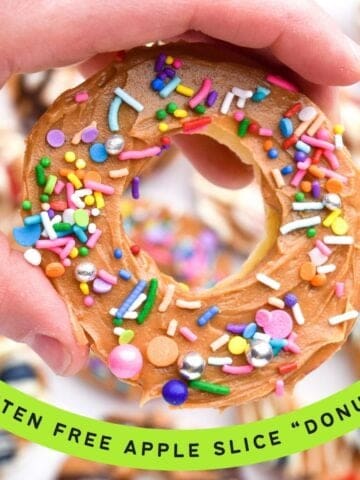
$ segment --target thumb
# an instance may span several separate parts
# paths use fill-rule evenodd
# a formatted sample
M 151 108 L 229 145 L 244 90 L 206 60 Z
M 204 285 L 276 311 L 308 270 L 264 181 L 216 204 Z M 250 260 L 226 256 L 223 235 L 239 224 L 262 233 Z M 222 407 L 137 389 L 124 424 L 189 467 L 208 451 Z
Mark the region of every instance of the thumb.
M 0 260 L 1 264 L 0 279 L 0 334 L 17 341 L 27 343 L 56 373 L 64 375 L 75 374 L 83 367 L 88 355 L 88 348 L 77 342 L 72 328 L 68 312 L 65 305 L 52 286 L 40 269 L 32 266 L 26 262 L 21 253 L 10 249 L 6 236 L 0 233 Z

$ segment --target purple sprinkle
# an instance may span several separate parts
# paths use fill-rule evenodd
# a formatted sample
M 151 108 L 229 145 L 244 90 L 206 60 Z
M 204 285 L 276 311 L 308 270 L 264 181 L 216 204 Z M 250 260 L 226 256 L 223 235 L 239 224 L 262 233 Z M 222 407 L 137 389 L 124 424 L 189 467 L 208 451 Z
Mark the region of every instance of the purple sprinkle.
M 210 92 L 209 93 L 206 100 L 206 104 L 208 107 L 212 107 L 215 103 L 217 99 L 218 95 L 218 92 L 214 90 Z
M 111 291 L 112 287 L 112 285 L 107 282 L 106 282 L 99 278 L 96 278 L 93 283 L 92 288 L 95 293 L 99 293 L 99 294 L 103 293 L 107 293 Z
M 169 79 L 175 78 L 174 77 L 176 73 L 175 70 L 171 69 L 173 68 L 168 67 L 164 69 L 164 72 Z
M 97 128 L 93 127 L 88 127 L 82 131 L 81 138 L 81 140 L 85 143 L 91 143 L 95 141 L 98 136 L 99 132 Z
M 294 306 L 294 305 L 298 303 L 298 299 L 297 296 L 291 293 L 289 293 L 285 295 L 284 298 L 285 305 L 290 308 Z
M 226 329 L 229 332 L 235 334 L 242 334 L 247 326 L 246 324 L 227 324 Z
M 306 160 L 307 156 L 307 154 L 301 151 L 296 151 L 294 156 L 294 160 L 297 162 L 302 162 Z
M 168 77 L 166 73 L 164 72 L 162 72 L 158 74 L 156 78 L 157 78 L 163 81 L 167 80 Z
M 161 55 L 160 53 L 155 62 L 154 69 L 155 72 L 160 72 L 163 68 L 165 64 L 166 56 L 166 55 L 162 53 Z
M 51 129 L 53 130 L 49 130 L 46 136 L 46 139 L 49 145 L 54 148 L 58 148 L 62 146 L 65 142 L 65 135 L 62 130 L 56 129 Z
M 47 212 L 50 219 L 52 219 L 55 215 L 55 213 L 53 209 L 49 209 Z
M 318 181 L 313 181 L 312 184 L 312 196 L 317 199 L 320 198 L 321 194 L 321 189 L 320 185 Z
M 131 187 L 132 197 L 135 199 L 139 199 L 140 197 L 140 193 L 139 189 L 140 183 L 140 178 L 137 176 L 135 176 L 132 181 L 131 183 Z

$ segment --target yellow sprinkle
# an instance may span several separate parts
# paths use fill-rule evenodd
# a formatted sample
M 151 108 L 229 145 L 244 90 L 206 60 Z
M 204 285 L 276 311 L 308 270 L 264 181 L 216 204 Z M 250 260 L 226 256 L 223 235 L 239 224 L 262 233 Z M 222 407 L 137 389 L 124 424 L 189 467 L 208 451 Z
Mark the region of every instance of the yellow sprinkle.
M 95 199 L 93 195 L 89 195 L 85 196 L 84 200 L 86 205 L 89 206 L 90 206 L 94 205 L 95 201 Z
M 178 109 L 174 111 L 173 115 L 177 118 L 184 118 L 188 116 L 188 114 L 186 110 L 180 109 Z
M 69 256 L 70 256 L 71 259 L 75 259 L 78 255 L 79 254 L 78 249 L 79 248 L 74 247 L 70 252 Z
M 81 181 L 80 180 L 75 174 L 71 172 L 67 175 L 67 179 L 73 184 L 76 189 L 80 189 L 83 186 Z
M 81 159 L 77 159 L 75 163 L 77 169 L 83 169 L 85 168 L 87 164 L 85 160 L 80 158 Z
M 173 63 L 174 59 L 172 56 L 167 56 L 165 62 L 167 65 L 171 65 Z
M 190 289 L 188 285 L 182 282 L 180 282 L 179 285 L 182 290 L 186 292 L 190 291 Z
M 100 209 L 104 208 L 105 204 L 103 196 L 101 192 L 94 192 L 95 201 L 96 203 L 96 207 Z
M 340 216 L 342 212 L 341 213 L 341 209 L 336 209 L 330 213 L 323 221 L 323 226 L 328 227 L 330 227 L 336 218 Z
M 331 227 L 332 230 L 335 235 L 346 235 L 349 229 L 349 226 L 346 220 L 341 217 L 338 217 L 332 222 Z
M 239 355 L 245 352 L 248 346 L 247 342 L 243 337 L 239 336 L 235 336 L 230 339 L 230 340 L 228 344 L 228 348 L 229 352 L 235 355 Z
M 75 161 L 76 160 L 76 156 L 75 152 L 71 151 L 67 151 L 64 155 L 64 159 L 66 162 L 71 163 Z
M 89 293 L 89 287 L 87 283 L 83 282 L 80 283 L 80 288 L 81 292 L 85 295 L 88 295 Z
M 187 97 L 191 97 L 194 95 L 194 91 L 192 88 L 184 86 L 185 85 L 179 84 L 176 88 L 176 92 Z
M 340 124 L 337 124 L 333 126 L 333 130 L 334 134 L 338 134 L 342 135 L 344 133 L 345 129 L 344 125 Z
M 121 202 L 120 207 L 120 214 L 125 218 L 131 215 L 133 211 L 133 205 L 130 201 L 126 200 L 125 200 Z
M 158 128 L 160 132 L 166 132 L 169 128 L 168 124 L 164 122 L 160 122 L 158 125 Z

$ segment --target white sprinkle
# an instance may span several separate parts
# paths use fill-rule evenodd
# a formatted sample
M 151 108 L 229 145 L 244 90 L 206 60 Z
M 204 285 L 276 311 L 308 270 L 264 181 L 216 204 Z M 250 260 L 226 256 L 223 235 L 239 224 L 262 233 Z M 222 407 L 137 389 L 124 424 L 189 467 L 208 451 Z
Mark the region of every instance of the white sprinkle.
M 313 122 L 313 120 L 308 120 L 310 121 L 305 121 L 300 123 L 296 129 L 295 128 L 294 134 L 296 137 L 300 137 L 310 126 Z
M 223 334 L 223 335 L 219 337 L 214 341 L 210 344 L 210 347 L 213 352 L 219 349 L 223 346 L 228 343 L 230 339 L 230 335 L 226 334 Z
M 94 207 L 91 211 L 91 215 L 95 217 L 99 216 L 101 214 L 100 209 L 99 209 L 95 207 L 95 209 Z
M 334 264 L 324 264 L 326 265 L 318 266 L 317 269 L 317 273 L 320 274 L 326 274 L 334 272 L 336 269 L 336 265 Z
M 180 308 L 194 310 L 192 309 L 197 309 L 201 308 L 202 304 L 200 300 L 190 301 L 189 301 L 182 299 L 177 299 L 176 302 L 176 306 Z
M 329 318 L 328 321 L 330 325 L 336 325 L 344 322 L 347 321 L 356 319 L 359 315 L 359 312 L 355 310 L 351 310 L 343 314 L 334 316 Z
M 238 97 L 237 106 L 239 108 L 244 108 L 246 103 L 246 100 L 252 97 L 254 92 L 250 90 L 245 90 L 237 87 L 233 87 L 232 89 L 232 93 Z
M 51 220 L 50 218 L 50 222 L 51 226 L 55 226 L 54 225 L 61 222 L 62 220 L 62 219 L 61 215 L 57 214 Z M 41 232 L 41 236 L 47 238 L 49 238 L 49 236 L 46 230 L 45 229 Z
M 272 289 L 277 290 L 279 290 L 281 285 L 280 284 L 279 282 L 270 277 L 263 273 L 257 273 L 256 275 L 256 279 L 261 283 L 267 286 Z
M 175 285 L 173 284 L 168 284 L 163 298 L 162 301 L 159 306 L 158 309 L 159 312 L 166 312 L 170 304 L 174 294 L 175 290 Z
M 325 207 L 324 206 L 322 202 L 293 202 L 292 205 L 292 209 L 295 211 L 314 210 L 321 210 Z
M 208 365 L 217 366 L 231 365 L 233 362 L 232 358 L 230 357 L 221 357 L 210 356 L 207 360 Z
M 73 225 L 75 223 L 74 218 L 74 214 L 75 210 L 70 208 L 66 209 L 65 209 L 62 216 L 62 219 L 64 223 L 68 223 L 71 225 Z
M 284 235 L 298 229 L 305 228 L 321 224 L 321 217 L 319 216 L 313 216 L 315 217 L 310 217 L 296 220 L 283 225 L 280 228 L 280 232 Z
M 179 322 L 175 319 L 171 319 L 173 320 L 170 320 L 169 325 L 168 323 L 167 334 L 169 336 L 174 337 L 175 334 L 177 329 L 178 323 Z
M 300 121 L 310 121 L 314 120 L 317 115 L 318 112 L 317 111 L 313 106 L 307 106 L 303 108 L 302 108 L 298 114 L 298 117 Z
M 280 309 L 284 309 L 285 305 L 284 301 L 282 299 L 275 297 L 269 297 L 268 300 L 268 304 L 269 304 Z
M 297 324 L 299 325 L 303 325 L 305 323 L 305 319 L 303 315 L 303 313 L 299 304 L 300 303 L 296 303 L 292 308 L 292 312 Z
M 147 296 L 145 293 L 141 293 L 131 305 L 128 310 L 127 312 L 133 312 L 139 308 L 145 300 L 146 300 Z
M 342 150 L 344 147 L 343 138 L 341 134 L 335 134 L 334 139 L 335 146 L 336 150 Z
M 129 173 L 129 172 L 128 168 L 123 168 L 115 170 L 111 170 L 107 173 L 109 173 L 109 177 L 114 179 L 121 178 L 128 175 Z
M 280 188 L 284 187 L 285 186 L 285 182 L 283 177 L 279 169 L 272 169 L 271 172 L 272 174 L 277 187 Z
M 134 320 L 137 319 L 138 315 L 139 314 L 135 311 L 127 311 L 123 316 L 124 319 L 130 319 Z
M 76 206 L 76 207 L 81 209 L 85 207 L 85 204 L 81 199 L 75 192 L 71 196 L 71 200 Z
M 232 103 L 234 96 L 235 95 L 231 92 L 227 92 L 223 101 L 220 109 L 220 113 L 225 114 L 227 114 L 228 113 Z
M 121 327 L 115 327 L 113 330 L 114 335 L 120 336 L 121 335 L 127 330 Z
M 112 308 L 110 308 L 109 313 L 110 315 L 114 317 L 114 315 L 115 317 L 118 309 L 119 308 L 114 307 Z
M 54 229 L 51 221 L 47 212 L 45 211 L 41 211 L 40 214 L 43 226 L 50 240 L 55 240 L 57 237 L 57 235 Z
M 81 188 L 83 189 L 76 190 L 73 195 L 75 195 L 81 198 L 82 197 L 89 195 L 91 195 L 93 191 L 91 189 L 85 188 Z
M 42 258 L 41 254 L 38 249 L 32 248 L 30 248 L 26 250 L 23 255 L 25 260 L 30 264 L 34 266 L 39 266 L 41 262 Z
M 95 233 L 95 232 L 97 228 L 95 223 L 89 223 L 88 228 L 88 232 L 91 234 Z
M 261 340 L 266 342 L 270 342 L 271 338 L 271 336 L 267 334 L 260 332 L 256 332 L 253 337 L 253 339 L 257 340 Z
M 327 235 L 329 236 L 324 236 L 323 240 L 325 244 L 332 245 L 352 245 L 354 242 L 354 238 L 351 236 L 339 236 Z

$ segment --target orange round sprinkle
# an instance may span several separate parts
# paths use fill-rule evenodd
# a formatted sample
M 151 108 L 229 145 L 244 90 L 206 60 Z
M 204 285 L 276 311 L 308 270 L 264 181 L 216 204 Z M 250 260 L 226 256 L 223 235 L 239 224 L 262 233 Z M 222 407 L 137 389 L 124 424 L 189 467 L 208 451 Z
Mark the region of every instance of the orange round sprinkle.
M 66 168 L 61 168 L 59 171 L 60 176 L 67 177 L 69 173 L 72 173 L 73 171 L 73 170 Z
M 266 151 L 270 150 L 273 146 L 273 144 L 272 140 L 268 139 L 264 141 L 263 146 L 264 150 Z
M 311 165 L 309 169 L 309 173 L 317 178 L 323 178 L 325 177 L 325 173 L 318 167 L 315 165 Z
M 323 286 L 326 282 L 327 278 L 326 279 L 326 275 L 322 274 L 316 274 L 310 281 L 311 285 L 315 287 L 319 287 Z
M 307 181 L 303 181 L 300 183 L 300 187 L 303 192 L 308 193 L 310 192 L 312 187 L 311 182 Z
M 85 175 L 85 171 L 83 169 L 79 169 L 75 171 L 75 175 L 80 179 L 83 180 Z
M 96 171 L 89 171 L 85 173 L 84 177 L 84 181 L 88 181 L 88 180 L 97 182 L 101 183 L 101 174 Z
M 160 335 L 153 338 L 149 343 L 147 347 L 147 357 L 150 363 L 157 367 L 166 367 L 175 363 L 178 357 L 179 353 L 178 346 L 175 340 L 164 335 Z
M 331 193 L 339 193 L 342 191 L 343 187 L 343 185 L 338 179 L 334 178 L 330 178 L 326 183 L 325 186 L 326 190 Z
M 46 266 L 45 271 L 46 275 L 50 278 L 54 278 L 62 276 L 65 272 L 65 268 L 61 263 L 57 262 L 51 262 Z
M 316 269 L 315 265 L 310 262 L 306 262 L 302 264 L 300 268 L 300 276 L 302 280 L 309 281 L 313 279 L 316 275 Z

